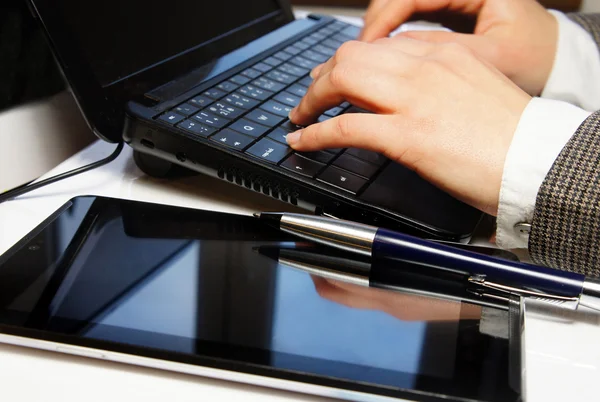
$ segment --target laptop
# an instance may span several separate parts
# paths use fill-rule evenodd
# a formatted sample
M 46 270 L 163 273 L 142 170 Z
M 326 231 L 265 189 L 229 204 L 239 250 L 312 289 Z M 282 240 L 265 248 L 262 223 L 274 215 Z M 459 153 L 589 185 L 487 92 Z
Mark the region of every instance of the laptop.
M 460 242 L 468 241 L 483 214 L 435 187 L 410 170 L 374 152 L 358 149 L 330 149 L 306 153 L 294 152 L 285 142 L 286 134 L 297 129 L 287 118 L 289 112 L 302 98 L 311 82 L 309 71 L 333 55 L 342 44 L 357 37 L 359 28 L 327 16 L 312 15 L 296 21 L 288 0 L 235 0 L 212 2 L 188 0 L 89 0 L 29 0 L 33 15 L 41 22 L 53 51 L 83 114 L 95 134 L 110 143 L 123 141 L 133 148 L 136 163 L 149 174 L 158 163 L 180 165 L 316 213 L 389 228 L 430 239 Z M 318 117 L 322 121 L 347 113 L 366 113 L 345 101 Z

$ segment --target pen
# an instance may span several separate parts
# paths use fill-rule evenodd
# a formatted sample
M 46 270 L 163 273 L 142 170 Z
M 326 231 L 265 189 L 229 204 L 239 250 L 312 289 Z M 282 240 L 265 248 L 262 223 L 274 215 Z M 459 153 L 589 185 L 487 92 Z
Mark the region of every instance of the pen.
M 382 228 L 349 221 L 313 215 L 286 213 L 263 212 L 254 214 L 260 220 L 285 232 L 316 243 L 377 259 L 387 259 L 407 262 L 413 265 L 425 267 L 436 272 L 453 272 L 467 277 L 469 282 L 483 290 L 488 289 L 498 292 L 520 296 L 530 296 L 546 300 L 555 304 L 574 309 L 581 305 L 600 311 L 600 281 L 578 273 L 558 270 L 526 263 L 505 260 L 434 242 Z M 391 268 L 386 272 L 377 272 L 378 276 L 385 282 L 387 276 L 394 276 Z
M 390 260 L 384 261 L 338 251 L 334 249 L 308 245 L 287 244 L 261 246 L 254 248 L 258 253 L 286 266 L 320 277 L 366 287 L 398 291 L 402 293 L 470 303 L 482 306 L 488 306 L 508 311 L 508 298 L 495 294 L 491 297 L 483 297 L 470 289 L 473 285 L 458 279 L 455 274 L 447 275 L 426 275 L 422 269 L 415 269 L 408 263 Z M 392 275 L 385 275 L 385 281 L 380 280 L 378 273 L 392 270 Z

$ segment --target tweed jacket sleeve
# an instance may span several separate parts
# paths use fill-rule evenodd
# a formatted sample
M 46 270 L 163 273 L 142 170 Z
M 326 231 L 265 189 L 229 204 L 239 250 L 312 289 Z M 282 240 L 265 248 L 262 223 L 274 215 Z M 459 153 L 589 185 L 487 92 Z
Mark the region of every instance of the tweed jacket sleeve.
M 542 184 L 537 196 L 529 242 L 529 249 L 532 259 L 537 263 L 565 270 L 578 272 L 593 276 L 600 277 L 600 110 L 587 118 L 562 150 Z M 600 49 L 600 14 L 570 14 L 569 17 L 589 32 Z
M 563 149 L 544 180 L 537 195 L 529 241 L 529 249 L 532 259 L 537 263 L 565 270 L 578 272 L 593 276 L 600 277 L 600 110 L 589 116 L 582 124 Z M 600 49 L 600 14 L 570 14 L 569 17 L 589 32 Z

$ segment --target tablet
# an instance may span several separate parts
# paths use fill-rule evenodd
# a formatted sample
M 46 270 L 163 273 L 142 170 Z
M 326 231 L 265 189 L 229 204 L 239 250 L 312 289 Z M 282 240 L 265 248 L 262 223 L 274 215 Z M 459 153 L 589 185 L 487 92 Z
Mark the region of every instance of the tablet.
M 91 196 L 74 198 L 0 258 L 0 342 L 306 393 L 355 400 L 389 400 L 393 398 L 430 401 L 442 400 L 507 401 L 519 400 L 520 391 L 511 380 L 511 342 L 507 310 L 501 304 L 481 306 L 472 300 L 424 296 L 405 291 L 364 288 L 319 277 L 268 257 L 260 249 L 276 247 L 306 250 L 307 244 L 267 226 L 252 217 Z M 484 324 L 486 318 L 493 317 L 494 325 Z

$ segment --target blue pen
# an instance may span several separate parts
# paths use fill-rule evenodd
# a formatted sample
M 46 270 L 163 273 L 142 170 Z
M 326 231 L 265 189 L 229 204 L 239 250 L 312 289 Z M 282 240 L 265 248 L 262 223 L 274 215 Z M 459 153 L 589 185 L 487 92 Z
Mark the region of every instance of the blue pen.
M 467 276 L 469 282 L 481 289 L 489 288 L 499 292 L 513 295 L 534 297 L 575 309 L 581 305 L 600 311 L 600 280 L 587 277 L 581 274 L 497 258 L 373 226 L 320 216 L 300 214 L 263 212 L 254 214 L 254 216 L 283 231 L 310 241 L 378 259 L 391 259 L 403 261 L 437 270 L 449 271 Z M 378 282 L 393 281 L 394 275 L 392 271 L 397 265 L 377 264 L 379 272 L 370 272 L 370 279 L 377 278 Z

